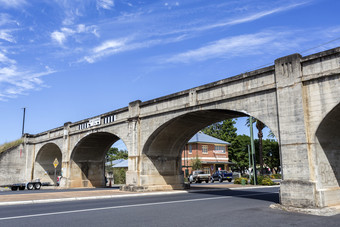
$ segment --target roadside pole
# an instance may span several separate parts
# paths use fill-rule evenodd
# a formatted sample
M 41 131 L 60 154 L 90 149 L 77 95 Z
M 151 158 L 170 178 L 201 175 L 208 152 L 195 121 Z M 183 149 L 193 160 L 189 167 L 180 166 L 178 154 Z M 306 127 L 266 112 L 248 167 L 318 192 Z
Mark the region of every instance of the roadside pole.
M 251 180 L 251 175 L 250 171 L 251 167 L 251 160 L 250 149 L 250 145 L 248 145 L 248 153 L 249 165 L 248 169 L 249 181 Z
M 24 135 L 24 131 L 25 121 L 25 115 L 26 107 L 21 108 L 23 109 L 23 118 L 22 131 L 22 137 Z
M 56 169 L 59 163 L 57 158 L 56 157 L 53 163 L 54 167 L 54 180 L 56 186 L 57 184 L 57 182 Z
M 254 181 L 254 185 L 258 184 L 257 183 L 257 174 L 256 165 L 255 152 L 255 148 L 253 134 L 253 118 L 250 116 L 249 118 L 250 130 L 251 149 L 253 158 L 253 169 Z

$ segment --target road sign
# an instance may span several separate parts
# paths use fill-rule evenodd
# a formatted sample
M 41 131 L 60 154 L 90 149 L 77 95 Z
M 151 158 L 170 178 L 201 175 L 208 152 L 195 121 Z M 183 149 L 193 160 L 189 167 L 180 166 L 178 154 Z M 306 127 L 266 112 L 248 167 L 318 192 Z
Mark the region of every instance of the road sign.
M 59 163 L 57 158 L 56 157 L 53 163 L 53 164 L 56 169 Z

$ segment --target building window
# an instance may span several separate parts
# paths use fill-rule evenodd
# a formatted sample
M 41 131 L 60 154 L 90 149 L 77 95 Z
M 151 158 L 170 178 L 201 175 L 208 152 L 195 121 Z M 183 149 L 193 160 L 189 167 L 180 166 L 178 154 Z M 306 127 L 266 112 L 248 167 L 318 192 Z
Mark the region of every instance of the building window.
M 226 153 L 226 147 L 224 146 L 215 145 L 214 153 Z
M 208 167 L 204 167 L 203 171 L 204 171 L 205 174 L 210 174 L 210 168 Z
M 202 145 L 202 154 L 208 154 L 208 146 L 206 145 Z
M 193 145 L 189 144 L 189 154 L 192 154 L 192 146 Z

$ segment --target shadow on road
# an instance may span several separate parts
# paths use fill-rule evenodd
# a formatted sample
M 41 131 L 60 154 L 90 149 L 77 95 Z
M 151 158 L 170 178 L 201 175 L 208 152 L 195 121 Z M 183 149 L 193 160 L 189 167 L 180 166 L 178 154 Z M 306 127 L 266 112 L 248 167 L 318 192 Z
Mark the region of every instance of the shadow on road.
M 205 194 L 219 196 L 241 197 L 245 198 L 252 199 L 267 201 L 274 203 L 279 203 L 279 194 L 278 192 L 279 188 L 263 188 L 247 190 L 241 189 L 240 190 L 236 189 L 224 188 L 212 187 L 206 188 L 208 187 L 196 187 L 195 185 L 194 190 L 190 190 L 190 193 Z

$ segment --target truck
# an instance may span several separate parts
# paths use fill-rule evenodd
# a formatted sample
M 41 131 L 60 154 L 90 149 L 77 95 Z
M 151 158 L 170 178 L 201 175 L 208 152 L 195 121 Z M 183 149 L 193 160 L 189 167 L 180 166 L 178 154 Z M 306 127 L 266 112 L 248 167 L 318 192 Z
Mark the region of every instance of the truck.
M 221 183 L 226 180 L 229 180 L 227 181 L 231 182 L 233 178 L 233 173 L 231 172 L 229 172 L 225 170 L 219 170 L 217 171 L 211 175 L 211 179 L 210 182 L 213 183 L 214 183 L 215 179 L 217 182 L 217 180 Z
M 4 185 L 0 185 L 0 187 L 6 187 L 11 188 L 12 191 L 23 190 L 26 188 L 29 190 L 34 190 L 32 189 L 39 190 L 40 190 L 41 186 L 45 183 L 41 183 L 39 179 L 35 179 L 35 180 L 29 182 L 21 183 L 16 183 Z
M 207 183 L 209 182 L 210 178 L 210 174 L 205 174 L 204 171 L 200 170 L 195 170 L 189 177 L 189 182 L 191 183 L 195 182 L 196 183 L 202 183 L 200 182 L 205 181 Z

